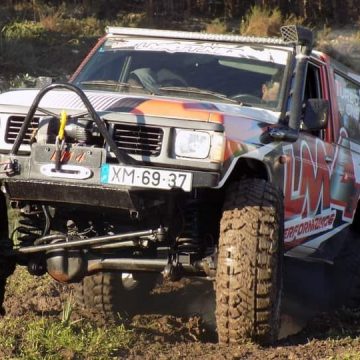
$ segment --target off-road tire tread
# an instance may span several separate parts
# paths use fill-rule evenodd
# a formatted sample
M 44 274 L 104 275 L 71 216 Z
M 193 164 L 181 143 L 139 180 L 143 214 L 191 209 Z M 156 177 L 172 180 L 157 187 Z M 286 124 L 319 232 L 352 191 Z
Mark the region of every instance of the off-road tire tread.
M 144 296 L 148 294 L 155 285 L 155 281 L 141 284 L 133 290 L 127 290 L 122 286 L 121 273 L 117 272 L 100 272 L 89 276 L 86 276 L 79 284 L 75 285 L 75 295 L 77 304 L 81 307 L 90 309 L 107 321 L 114 322 L 119 322 L 124 314 L 135 311 L 135 304 L 140 300 L 144 300 Z
M 216 309 L 217 329 L 220 343 L 236 343 L 246 340 L 253 340 L 263 344 L 273 343 L 277 338 L 280 319 L 280 305 L 282 282 L 283 212 L 283 199 L 282 194 L 274 185 L 261 179 L 245 179 L 232 184 L 228 189 L 224 205 L 220 228 L 218 262 L 216 280 Z

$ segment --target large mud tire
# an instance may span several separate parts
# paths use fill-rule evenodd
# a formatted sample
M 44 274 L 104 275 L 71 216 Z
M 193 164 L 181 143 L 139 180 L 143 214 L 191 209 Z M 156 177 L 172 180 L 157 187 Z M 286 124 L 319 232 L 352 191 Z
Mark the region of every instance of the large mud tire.
M 228 344 L 249 340 L 255 341 L 261 344 L 270 344 L 277 340 L 280 322 L 280 308 L 282 284 L 283 214 L 283 198 L 281 192 L 271 184 L 261 179 L 245 179 L 230 185 L 227 192 L 220 225 L 219 247 L 216 280 L 216 317 L 219 342 Z
M 150 292 L 156 286 L 157 275 L 151 274 L 143 274 L 135 275 L 135 277 L 131 274 L 116 272 L 101 272 L 85 277 L 82 282 L 76 285 L 75 290 L 77 303 L 82 307 L 89 309 L 93 311 L 107 321 L 114 322 L 119 322 L 123 316 L 133 315 L 139 311 Z

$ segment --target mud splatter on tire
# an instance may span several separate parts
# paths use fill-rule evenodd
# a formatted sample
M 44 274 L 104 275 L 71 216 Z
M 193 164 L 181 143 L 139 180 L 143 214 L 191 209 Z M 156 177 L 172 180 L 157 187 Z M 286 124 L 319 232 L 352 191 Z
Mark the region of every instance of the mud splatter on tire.
M 281 279 L 283 219 L 282 200 L 281 193 L 272 185 L 263 180 L 257 179 L 247 179 L 232 184 L 228 190 L 222 216 L 219 243 L 219 254 L 216 281 L 216 313 L 218 334 L 220 343 L 234 343 L 248 339 L 255 340 L 261 343 L 272 343 L 277 339 L 279 327 L 281 287 Z

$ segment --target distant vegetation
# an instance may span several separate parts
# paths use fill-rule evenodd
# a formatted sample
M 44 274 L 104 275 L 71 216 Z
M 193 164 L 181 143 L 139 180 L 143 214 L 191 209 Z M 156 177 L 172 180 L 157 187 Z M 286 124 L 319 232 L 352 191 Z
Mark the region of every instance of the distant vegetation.
M 65 7 L 74 9 L 74 16 L 87 16 L 105 19 L 115 19 L 122 13 L 139 13 L 144 12 L 148 20 L 161 17 L 166 17 L 174 20 L 179 19 L 183 20 L 192 16 L 221 17 L 227 20 L 236 18 L 243 20 L 247 12 L 254 6 L 265 7 L 272 9 L 278 8 L 283 16 L 292 16 L 301 17 L 310 23 L 315 23 L 342 24 L 359 21 L 360 11 L 357 0 L 120 0 L 24 0 L 8 0 L 1 3 L 11 11 L 27 8 L 30 15 L 35 17 L 53 7 Z
M 292 23 L 304 24 L 318 30 L 320 34 L 327 35 L 334 26 L 338 26 L 347 20 L 355 28 L 359 20 L 360 8 L 355 6 L 357 1 L 351 0 L 330 0 L 187 0 L 74 0 L 70 1 L 52 0 L 7 0 L 0 3 L 0 90 L 6 88 L 10 80 L 12 86 L 23 85 L 34 76 L 44 75 L 60 79 L 64 79 L 75 70 L 81 60 L 104 32 L 107 25 L 177 29 L 221 33 L 234 33 L 247 35 L 278 36 L 280 25 Z

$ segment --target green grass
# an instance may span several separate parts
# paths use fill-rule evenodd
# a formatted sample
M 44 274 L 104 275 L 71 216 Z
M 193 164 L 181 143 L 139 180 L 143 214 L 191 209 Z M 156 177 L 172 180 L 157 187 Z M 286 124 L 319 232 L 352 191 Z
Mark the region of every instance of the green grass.
M 18 267 L 14 275 L 9 278 L 6 295 L 9 314 L 0 320 L 0 359 L 109 359 L 117 354 L 126 352 L 134 341 L 135 336 L 133 331 L 126 329 L 124 325 L 98 325 L 95 319 L 82 318 L 75 310 L 73 298 L 69 288 L 63 287 L 63 296 L 57 295 L 61 290 L 49 276 L 35 277 L 28 274 L 25 268 Z M 40 301 L 44 304 L 38 309 L 36 305 L 28 303 L 33 301 Z M 45 309 L 48 315 L 42 315 L 40 309 Z M 56 296 L 57 302 L 52 301 Z M 59 303 L 62 308 L 59 312 Z M 51 300 L 48 304 L 46 298 Z
M 328 360 L 358 360 L 360 359 L 360 355 L 359 351 L 354 350 L 350 349 L 347 349 L 342 352 L 339 353 L 339 354 L 329 357 Z
M 66 358 L 87 359 L 91 358 L 98 359 L 108 359 L 116 354 L 129 348 L 133 340 L 133 332 L 126 330 L 123 325 L 104 328 L 102 327 L 98 328 L 91 324 L 84 321 L 73 323 L 64 322 L 58 319 L 53 319 L 44 317 L 22 318 L 6 318 L 0 321 L 0 352 L 1 358 L 36 359 L 62 359 Z

